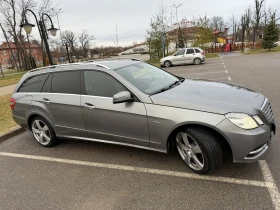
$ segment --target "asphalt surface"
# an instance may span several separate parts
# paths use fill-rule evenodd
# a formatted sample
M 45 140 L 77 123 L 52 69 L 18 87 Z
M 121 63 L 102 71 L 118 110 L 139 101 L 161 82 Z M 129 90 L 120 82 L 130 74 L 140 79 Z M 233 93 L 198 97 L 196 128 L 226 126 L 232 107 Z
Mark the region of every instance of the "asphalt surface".
M 170 155 L 138 149 L 113 145 L 90 142 L 72 141 L 63 141 L 54 148 L 42 148 L 33 138 L 29 132 L 25 132 L 17 136 L 0 143 L 0 209 L 6 210 L 13 209 L 163 209 L 275 209 L 275 201 L 271 195 L 271 188 L 260 186 L 266 181 L 259 163 L 247 164 L 234 164 L 227 162 L 210 176 L 201 178 L 190 171 L 176 153 Z M 221 58 L 207 60 L 205 64 L 198 66 L 192 65 L 173 67 L 166 70 L 188 78 L 199 78 L 240 84 L 261 92 L 269 98 L 273 107 L 276 124 L 280 119 L 280 93 L 280 68 L 280 54 L 272 54 L 250 55 L 226 54 Z M 265 161 L 271 170 L 270 176 L 274 178 L 276 184 L 280 189 L 280 166 L 279 162 L 280 138 L 279 131 L 274 138 Z

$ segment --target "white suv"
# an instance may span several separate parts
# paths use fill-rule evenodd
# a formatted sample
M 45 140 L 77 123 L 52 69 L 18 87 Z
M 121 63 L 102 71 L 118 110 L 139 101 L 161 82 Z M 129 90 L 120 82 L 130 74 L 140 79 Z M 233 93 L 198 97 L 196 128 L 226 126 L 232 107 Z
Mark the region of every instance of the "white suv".
M 165 57 L 160 60 L 160 65 L 163 67 L 170 67 L 173 65 L 193 64 L 194 64 L 198 65 L 205 61 L 206 57 L 205 56 L 205 52 L 200 48 L 194 47 L 196 48 L 185 48 L 178 51 L 173 55 Z

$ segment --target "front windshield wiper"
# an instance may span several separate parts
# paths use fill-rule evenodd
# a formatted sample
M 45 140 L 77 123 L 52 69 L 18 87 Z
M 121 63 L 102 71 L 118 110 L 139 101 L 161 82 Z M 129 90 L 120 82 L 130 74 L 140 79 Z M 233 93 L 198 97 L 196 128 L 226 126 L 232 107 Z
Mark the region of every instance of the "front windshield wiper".
M 164 88 L 159 91 L 156 92 L 151 95 L 153 95 L 166 91 L 172 88 L 181 84 L 184 80 L 183 78 L 179 78 L 181 79 L 176 81 L 175 82 L 168 86 Z

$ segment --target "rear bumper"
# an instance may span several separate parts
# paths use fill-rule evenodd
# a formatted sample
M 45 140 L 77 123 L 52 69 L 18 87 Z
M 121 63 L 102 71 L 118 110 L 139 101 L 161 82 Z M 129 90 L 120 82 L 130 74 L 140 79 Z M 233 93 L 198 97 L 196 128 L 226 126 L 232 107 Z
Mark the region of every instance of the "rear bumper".
M 229 144 L 231 148 L 233 157 L 233 162 L 242 163 L 246 163 L 255 162 L 264 158 L 269 149 L 271 140 L 271 134 L 272 130 L 270 125 L 264 125 L 252 130 L 245 130 L 240 128 L 236 126 L 227 119 L 223 120 L 217 127 L 223 133 Z

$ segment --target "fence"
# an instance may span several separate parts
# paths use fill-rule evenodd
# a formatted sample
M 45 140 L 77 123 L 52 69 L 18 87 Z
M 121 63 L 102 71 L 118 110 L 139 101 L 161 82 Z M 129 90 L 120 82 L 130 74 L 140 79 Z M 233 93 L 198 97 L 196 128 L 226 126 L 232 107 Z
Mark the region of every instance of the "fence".
M 219 53 L 223 51 L 223 46 L 221 45 L 217 46 L 213 45 L 212 47 L 206 48 L 205 47 L 205 52 L 208 53 Z M 245 48 L 254 49 L 261 49 L 262 47 L 261 43 L 256 43 L 254 48 L 253 43 L 244 43 L 244 50 Z M 241 51 L 242 49 L 242 43 L 237 43 L 239 44 L 232 44 L 231 47 L 231 51 Z

